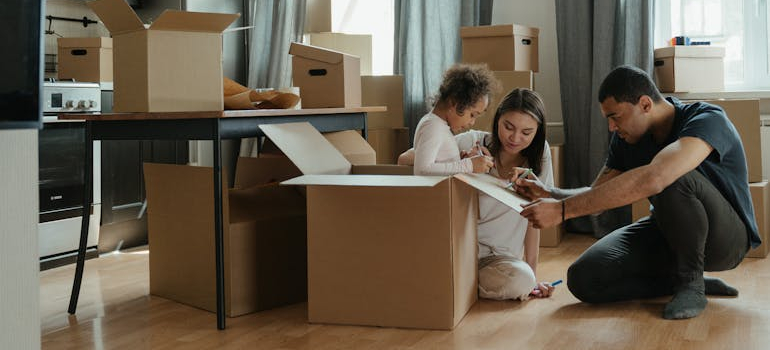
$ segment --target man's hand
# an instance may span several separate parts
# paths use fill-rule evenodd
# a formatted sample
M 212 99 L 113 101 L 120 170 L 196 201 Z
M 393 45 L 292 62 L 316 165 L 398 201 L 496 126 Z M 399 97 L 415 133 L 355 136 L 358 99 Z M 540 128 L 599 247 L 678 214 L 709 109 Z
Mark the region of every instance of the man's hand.
M 512 175 L 510 181 L 514 184 L 513 189 L 519 194 L 531 200 L 534 200 L 542 198 L 550 198 L 551 194 L 548 188 L 538 179 L 536 175 L 531 172 L 531 169 L 517 167 L 513 169 Z M 527 170 L 530 173 L 524 177 L 520 178 Z
M 520 214 L 532 223 L 535 228 L 540 229 L 552 227 L 562 222 L 562 203 L 558 200 L 550 198 L 542 198 L 521 206 L 525 209 Z

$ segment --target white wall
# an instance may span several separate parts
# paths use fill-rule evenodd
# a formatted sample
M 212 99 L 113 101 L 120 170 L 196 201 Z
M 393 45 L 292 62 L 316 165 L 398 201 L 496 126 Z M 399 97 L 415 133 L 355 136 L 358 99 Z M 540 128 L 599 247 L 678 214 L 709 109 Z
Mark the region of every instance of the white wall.
M 0 130 L 0 250 L 0 349 L 40 349 L 39 277 L 38 238 L 37 226 L 38 218 L 38 148 L 37 129 L 30 130 Z
M 543 96 L 546 105 L 548 122 L 562 122 L 562 116 L 560 92 L 555 10 L 555 0 L 541 0 L 537 1 L 523 0 L 493 1 L 492 24 L 517 24 L 535 27 L 539 28 L 539 72 L 535 73 L 535 90 Z

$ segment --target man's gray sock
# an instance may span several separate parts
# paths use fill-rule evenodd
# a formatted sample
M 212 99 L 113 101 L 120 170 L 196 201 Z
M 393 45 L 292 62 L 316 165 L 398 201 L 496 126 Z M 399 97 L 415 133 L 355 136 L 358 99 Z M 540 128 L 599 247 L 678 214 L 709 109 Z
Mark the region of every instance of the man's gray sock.
M 729 285 L 721 279 L 714 277 L 708 277 L 704 276 L 705 294 L 708 295 L 731 296 L 738 296 L 739 292 L 737 289 Z
M 705 294 L 704 279 L 701 277 L 678 287 L 671 301 L 664 307 L 663 316 L 666 319 L 685 319 L 698 316 L 705 308 L 707 301 Z

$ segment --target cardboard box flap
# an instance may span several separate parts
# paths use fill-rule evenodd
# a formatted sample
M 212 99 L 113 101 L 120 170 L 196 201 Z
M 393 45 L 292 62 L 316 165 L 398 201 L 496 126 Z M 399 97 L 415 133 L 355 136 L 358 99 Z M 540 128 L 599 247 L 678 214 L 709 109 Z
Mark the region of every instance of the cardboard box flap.
M 422 176 L 400 175 L 304 175 L 299 177 L 282 182 L 281 185 L 311 185 L 334 186 L 360 186 L 383 187 L 433 187 L 449 178 L 441 176 Z
M 654 50 L 654 58 L 658 59 L 675 56 L 676 57 L 710 58 L 717 58 L 725 56 L 725 47 L 707 46 L 673 46 L 669 47 L 661 48 Z
M 529 27 L 521 25 L 511 24 L 504 25 L 478 26 L 461 27 L 459 35 L 463 38 L 490 37 L 503 36 L 510 36 L 514 34 L 534 37 L 538 37 L 539 29 L 534 27 Z
M 100 37 L 84 37 L 82 38 L 57 38 L 57 44 L 59 48 L 113 48 L 112 38 Z
M 369 144 L 357 131 L 351 130 L 345 130 L 343 131 L 333 132 L 322 134 L 352 165 L 371 165 L 376 164 L 376 154 L 374 149 Z
M 203 32 L 220 33 L 238 18 L 240 14 L 209 13 L 199 12 L 193 12 L 174 10 L 165 10 L 152 24 L 149 29 L 154 30 L 184 31 Z
M 125 0 L 98 0 L 86 3 L 93 10 L 110 32 L 113 35 L 131 31 L 143 30 L 145 25 Z
M 290 46 L 289 54 L 292 55 L 332 64 L 337 64 L 341 62 L 345 56 L 357 57 L 340 52 L 324 48 L 292 42 Z
M 315 174 L 350 174 L 352 164 L 308 122 L 297 123 L 277 124 L 261 125 L 260 128 L 281 151 L 306 175 Z
M 504 188 L 506 181 L 487 174 L 464 173 L 454 175 L 455 178 L 464 182 L 482 192 L 496 199 L 519 213 L 523 210 L 522 205 L 530 202 L 529 200 L 516 194 L 509 190 Z

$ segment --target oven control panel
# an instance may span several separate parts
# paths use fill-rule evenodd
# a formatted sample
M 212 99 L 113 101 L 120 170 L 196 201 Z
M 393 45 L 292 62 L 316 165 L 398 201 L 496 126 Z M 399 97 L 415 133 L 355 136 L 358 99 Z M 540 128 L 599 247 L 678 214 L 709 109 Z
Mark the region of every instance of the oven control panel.
M 100 101 L 101 95 L 99 84 L 93 83 L 67 82 L 44 82 L 43 87 L 43 109 L 44 113 L 88 113 L 101 111 Z

